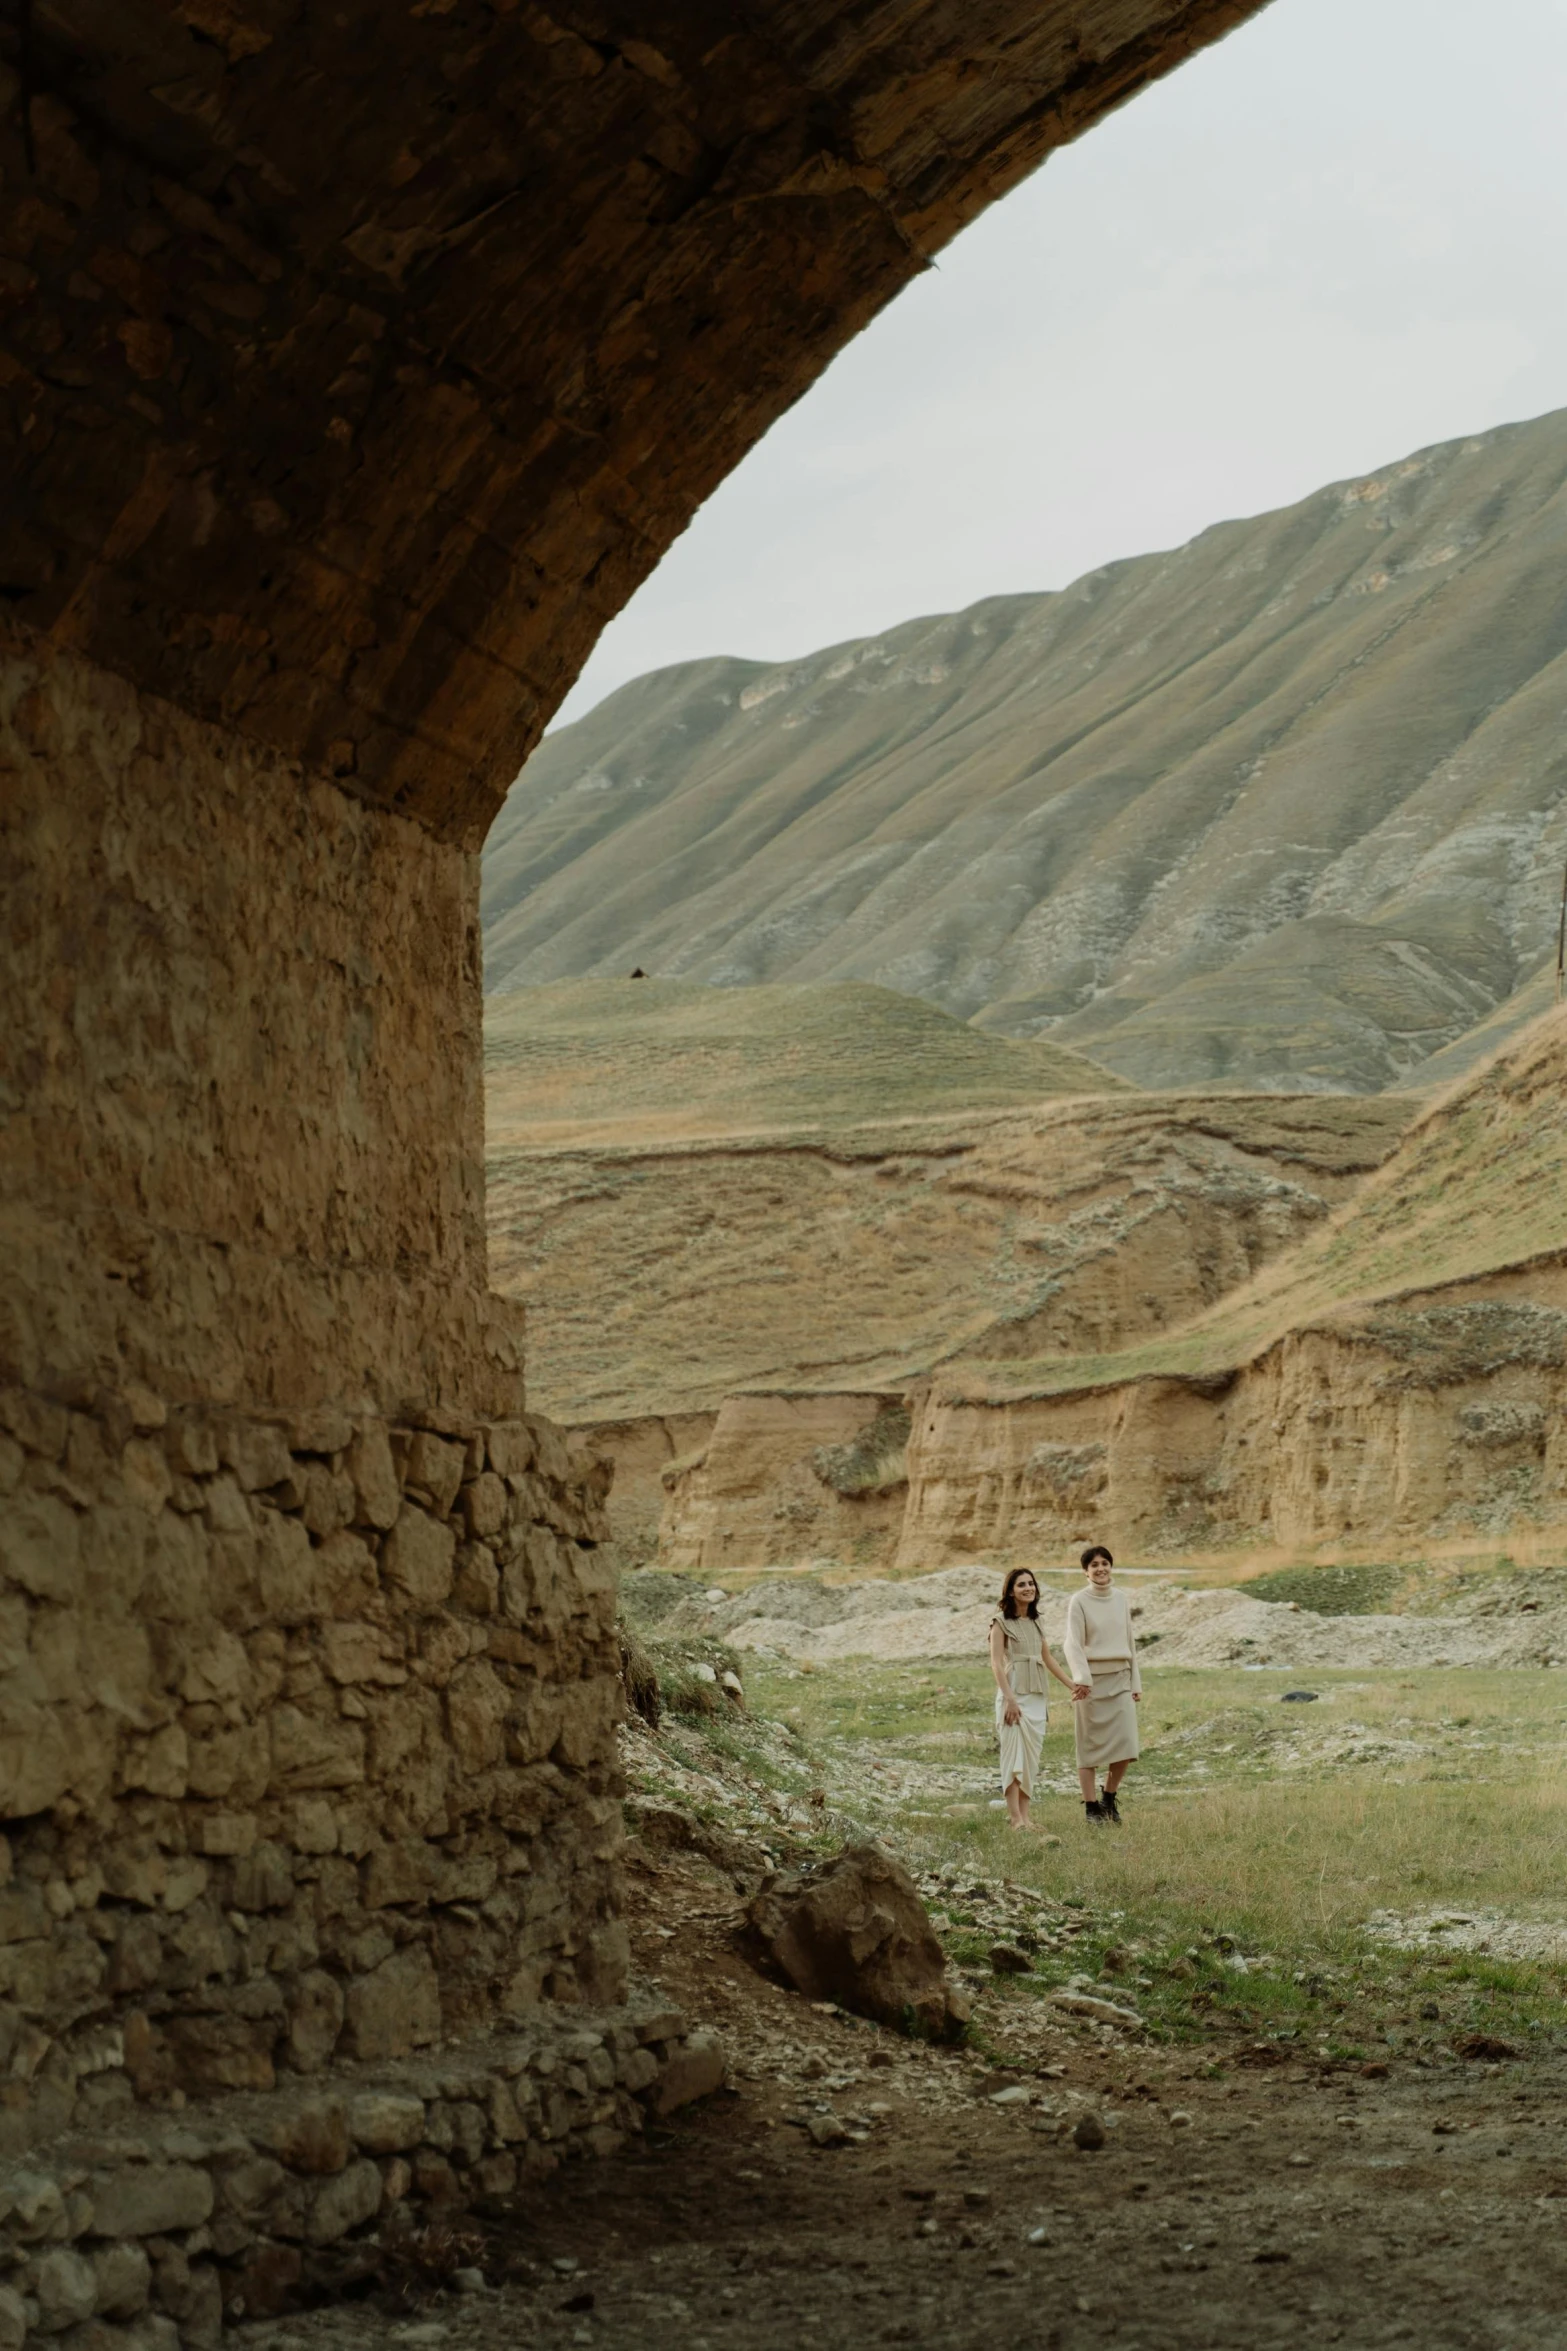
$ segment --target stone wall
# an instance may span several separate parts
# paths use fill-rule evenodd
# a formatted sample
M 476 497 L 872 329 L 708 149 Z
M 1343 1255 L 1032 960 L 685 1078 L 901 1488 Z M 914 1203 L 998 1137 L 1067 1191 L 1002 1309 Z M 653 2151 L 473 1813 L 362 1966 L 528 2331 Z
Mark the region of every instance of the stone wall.
M 486 1294 L 476 860 L 324 781 L 12 629 L 0 635 L 0 1193 L 0 1377 L 73 1402 L 136 1377 L 172 1400 L 297 1409 L 323 1402 L 393 1413 L 426 1402 L 496 1419 L 521 1411 L 521 1309 Z
M 470 2044 L 460 2055 L 349 2069 L 330 2086 L 232 2097 L 194 2117 L 140 2118 L 131 2129 L 64 2138 L 41 2162 L 0 2167 L 0 2351 L 63 2335 L 70 2351 L 212 2351 L 225 2320 L 255 2319 L 373 2279 L 395 2284 L 399 2255 L 422 2222 L 485 2210 L 568 2157 L 612 2154 L 654 2118 L 717 2088 L 725 2073 L 721 2044 L 659 2000 L 611 2013 L 538 2011 L 523 2029 Z M 479 2251 L 470 2220 L 458 2258 L 471 2264 Z
M 267 2086 L 346 2057 L 383 2060 L 522 2012 L 541 1999 L 614 2001 L 623 1991 L 627 1944 L 616 1914 L 620 1831 L 612 1581 L 597 1565 L 604 1477 L 544 1422 L 399 1424 L 327 1410 L 286 1422 L 177 1408 L 134 1386 L 90 1413 L 14 1388 L 0 1394 L 0 1790 L 9 1833 L 0 1846 L 0 2151 L 152 2102 Z

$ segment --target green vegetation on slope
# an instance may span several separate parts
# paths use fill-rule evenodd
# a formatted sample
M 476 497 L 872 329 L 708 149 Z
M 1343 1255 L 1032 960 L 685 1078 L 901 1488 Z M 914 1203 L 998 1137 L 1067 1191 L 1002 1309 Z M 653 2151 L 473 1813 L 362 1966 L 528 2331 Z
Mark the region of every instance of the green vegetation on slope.
M 866 984 L 738 989 L 623 979 L 566 983 L 491 997 L 484 1032 L 491 1145 L 518 1147 L 581 1138 L 757 1134 L 1028 1105 L 1050 1096 L 1125 1093 L 1126 1083 L 1056 1045 L 984 1036 L 926 1003 Z
M 544 742 L 515 785 L 484 854 L 487 983 L 494 989 L 646 967 L 662 978 L 726 984 L 874 980 L 1008 1036 L 1052 1035 L 1141 1084 L 1368 1091 L 1405 1081 L 1487 1018 L 1549 958 L 1567 830 L 1567 411 L 1435 448 L 1280 512 L 1216 526 L 1181 549 L 1108 566 L 1056 594 L 1000 597 L 777 667 L 729 659 L 694 662 L 635 681 Z

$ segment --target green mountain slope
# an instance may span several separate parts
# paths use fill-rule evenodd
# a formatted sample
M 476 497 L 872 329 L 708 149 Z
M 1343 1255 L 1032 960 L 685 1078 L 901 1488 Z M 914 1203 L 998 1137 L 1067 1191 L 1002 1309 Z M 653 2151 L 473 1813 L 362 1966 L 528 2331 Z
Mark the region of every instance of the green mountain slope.
M 1141 1085 L 1231 1085 L 1367 1091 L 1402 1082 L 1485 1021 L 1552 953 L 1567 820 L 1567 411 L 1435 448 L 1272 515 L 1216 526 L 1182 549 L 1109 566 L 1059 593 L 1001 598 L 777 667 L 715 658 L 637 679 L 534 754 L 496 823 L 484 861 L 485 954 L 491 990 L 633 969 L 709 985 L 866 980 L 921 998 L 992 1032 L 1071 1045 Z

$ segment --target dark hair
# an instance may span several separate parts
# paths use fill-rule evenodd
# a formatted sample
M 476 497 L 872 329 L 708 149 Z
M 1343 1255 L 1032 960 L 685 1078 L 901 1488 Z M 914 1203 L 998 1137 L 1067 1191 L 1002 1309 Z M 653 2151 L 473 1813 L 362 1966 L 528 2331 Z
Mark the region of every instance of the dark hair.
M 1113 1568 L 1115 1559 L 1108 1547 L 1103 1545 L 1092 1545 L 1083 1551 L 1081 1558 L 1081 1566 L 1085 1573 L 1096 1559 L 1102 1558 Z
M 1037 1620 L 1039 1586 L 1037 1573 L 1025 1566 L 1018 1566 L 1008 1571 L 1003 1584 L 1000 1605 L 1000 1612 L 1003 1618 L 1014 1619 L 1017 1613 L 1014 1603 L 1014 1586 L 1021 1575 L 1028 1574 L 1035 1584 L 1035 1596 L 1026 1609 L 1027 1617 Z

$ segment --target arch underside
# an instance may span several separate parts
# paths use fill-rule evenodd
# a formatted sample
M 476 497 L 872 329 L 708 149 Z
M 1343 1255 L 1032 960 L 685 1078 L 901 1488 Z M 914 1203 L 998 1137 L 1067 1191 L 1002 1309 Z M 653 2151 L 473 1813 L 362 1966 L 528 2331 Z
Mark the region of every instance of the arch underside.
M 336 777 L 444 838 L 473 845 L 598 634 L 705 497 L 838 350 L 965 223 L 1108 108 L 1253 11 L 1255 0 L 889 0 L 543 6 L 486 0 L 311 7 L 280 0 L 35 0 L 28 58 L 12 33 L 4 150 L 5 594 L 13 614 L 139 687 Z

